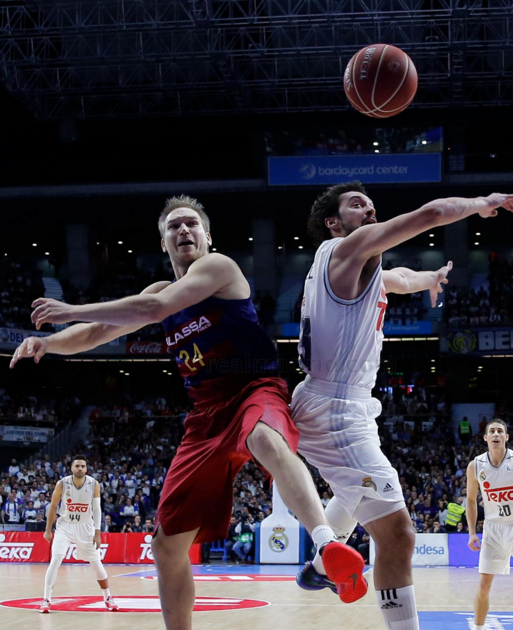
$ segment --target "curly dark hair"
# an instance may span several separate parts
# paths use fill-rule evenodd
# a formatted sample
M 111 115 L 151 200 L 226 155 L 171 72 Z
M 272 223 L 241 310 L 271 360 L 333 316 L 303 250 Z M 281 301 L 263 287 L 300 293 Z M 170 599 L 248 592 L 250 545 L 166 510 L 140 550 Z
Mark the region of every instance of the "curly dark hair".
M 331 238 L 330 230 L 325 226 L 325 219 L 337 215 L 339 210 L 341 195 L 348 192 L 357 192 L 368 195 L 363 185 L 359 180 L 354 181 L 335 185 L 329 188 L 321 195 L 317 199 L 314 203 L 311 209 L 307 225 L 307 229 L 308 233 L 312 238 L 316 247 L 320 245 L 323 241 Z

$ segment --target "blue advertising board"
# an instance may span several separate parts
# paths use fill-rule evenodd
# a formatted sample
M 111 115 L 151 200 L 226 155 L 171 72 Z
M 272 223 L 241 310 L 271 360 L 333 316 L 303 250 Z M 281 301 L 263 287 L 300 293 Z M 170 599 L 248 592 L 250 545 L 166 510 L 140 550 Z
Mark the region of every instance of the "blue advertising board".
M 268 180 L 270 186 L 291 185 L 327 185 L 356 179 L 366 183 L 386 184 L 391 183 L 418 183 L 441 182 L 441 153 L 426 153 L 424 154 L 379 154 L 316 156 L 268 157 Z
M 419 619 L 421 628 L 428 630 L 467 630 L 474 627 L 474 614 L 470 609 L 466 611 L 419 611 Z M 504 630 L 513 628 L 513 613 L 510 611 L 506 612 L 489 612 L 485 628 L 488 630 Z

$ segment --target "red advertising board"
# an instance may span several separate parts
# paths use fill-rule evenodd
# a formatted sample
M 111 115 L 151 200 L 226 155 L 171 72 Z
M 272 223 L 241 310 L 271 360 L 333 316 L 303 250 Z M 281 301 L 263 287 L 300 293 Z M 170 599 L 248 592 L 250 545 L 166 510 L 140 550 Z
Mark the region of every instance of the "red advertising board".
M 151 548 L 152 534 L 140 534 L 103 533 L 100 551 L 102 561 L 107 564 L 111 563 L 128 564 L 154 564 Z M 41 562 L 46 563 L 50 562 L 51 548 L 40 532 L 6 532 L 0 534 L 0 562 Z M 193 545 L 189 553 L 189 558 L 193 564 L 199 564 L 201 560 L 201 545 Z M 76 558 L 76 548 L 74 544 L 69 547 L 64 560 L 65 563 L 81 562 Z

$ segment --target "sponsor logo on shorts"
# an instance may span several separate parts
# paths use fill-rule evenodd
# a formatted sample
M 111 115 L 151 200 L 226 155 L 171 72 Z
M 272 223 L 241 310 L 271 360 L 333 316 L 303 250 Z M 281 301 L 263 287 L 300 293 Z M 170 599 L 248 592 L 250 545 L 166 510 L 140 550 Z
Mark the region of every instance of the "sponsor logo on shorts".
M 73 542 L 68 548 L 65 557 L 66 560 L 74 560 L 79 561 L 79 558 L 77 556 L 77 545 Z M 102 561 L 105 559 L 109 545 L 109 543 L 102 543 L 99 550 L 100 553 L 100 557 Z M 92 549 L 96 550 L 96 547 L 91 539 L 90 545 L 93 545 Z
M 393 490 L 394 488 L 388 483 L 384 486 L 383 492 L 389 492 Z
M 498 488 L 494 489 L 490 487 L 490 482 L 484 482 L 483 485 L 484 492 L 485 492 L 489 501 L 499 503 L 507 501 L 513 501 L 513 486 Z
M 372 481 L 372 477 L 368 476 L 370 477 L 364 477 L 362 480 L 362 487 L 370 487 L 377 491 L 377 485 Z
M 140 560 L 144 560 L 146 559 L 150 560 L 154 560 L 151 548 L 152 535 L 149 534 L 144 537 L 144 542 L 140 543 L 141 552 L 140 556 Z
M 269 539 L 269 546 L 271 550 L 275 552 L 280 553 L 286 550 L 289 544 L 289 540 L 286 534 L 285 535 L 286 528 L 280 525 L 273 528 L 273 532 Z
M 269 602 L 261 600 L 212 597 L 196 597 L 193 611 L 241 610 L 269 606 Z M 52 597 L 52 613 L 57 611 L 70 612 L 108 612 L 101 596 L 84 596 L 80 597 Z M 119 612 L 123 613 L 138 612 L 161 612 L 159 596 L 116 596 L 116 602 L 119 606 Z M 37 610 L 41 603 L 41 597 L 36 598 L 5 600 L 0 602 L 1 606 L 15 608 Z
M 0 534 L 0 559 L 5 560 L 30 560 L 35 543 L 27 542 L 5 542 L 6 538 L 5 534 Z

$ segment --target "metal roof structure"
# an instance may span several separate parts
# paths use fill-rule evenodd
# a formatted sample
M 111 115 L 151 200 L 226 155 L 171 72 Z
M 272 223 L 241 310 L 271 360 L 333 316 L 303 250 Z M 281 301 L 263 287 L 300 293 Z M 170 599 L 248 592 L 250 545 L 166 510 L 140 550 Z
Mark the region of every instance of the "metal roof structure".
M 412 107 L 423 108 L 454 106 L 509 105 L 513 103 L 513 0 L 53 0 L 0 0 L 0 78 L 11 95 L 24 102 L 30 111 L 42 119 L 84 119 L 117 117 L 325 111 L 348 109 L 343 87 L 343 71 L 352 54 L 365 45 L 382 42 L 399 46 L 412 57 L 419 74 L 419 89 Z

